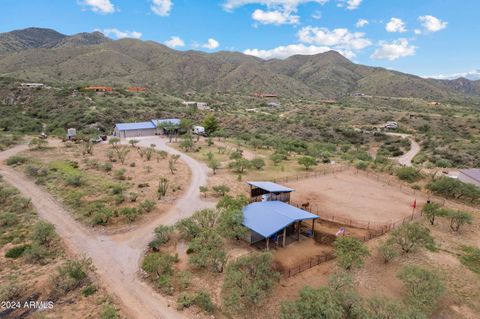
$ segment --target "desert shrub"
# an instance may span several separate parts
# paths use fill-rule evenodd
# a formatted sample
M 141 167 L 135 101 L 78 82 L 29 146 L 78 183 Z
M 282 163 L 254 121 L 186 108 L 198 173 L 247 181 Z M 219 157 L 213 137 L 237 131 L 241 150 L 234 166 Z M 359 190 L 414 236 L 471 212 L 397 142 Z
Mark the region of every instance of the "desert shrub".
M 139 206 L 139 211 L 147 213 L 152 211 L 155 207 L 156 205 L 154 201 L 150 200 L 144 200 Z
M 450 161 L 446 159 L 438 159 L 435 163 L 436 166 L 442 168 L 449 168 L 453 166 L 451 161 Z
M 0 301 L 9 301 L 16 300 L 21 297 L 24 292 L 27 288 L 15 282 L 11 281 L 0 286 Z
M 56 237 L 55 228 L 52 224 L 43 221 L 39 221 L 34 225 L 32 230 L 31 237 L 34 242 L 36 242 L 41 245 L 48 246 L 49 246 Z
M 339 319 L 345 318 L 345 312 L 340 302 L 333 292 L 328 287 L 321 287 L 317 289 L 306 286 L 300 291 L 299 298 L 295 301 L 287 301 L 282 303 L 281 307 L 280 318 L 283 319 L 314 319 L 318 318 Z
M 15 259 L 21 257 L 25 251 L 29 246 L 30 245 L 19 245 L 21 246 L 16 246 L 11 248 L 5 253 L 5 257 L 8 258 Z
M 120 209 L 119 214 L 125 217 L 131 222 L 135 221 L 138 217 L 138 211 L 136 208 L 130 207 L 127 207 Z
M 480 249 L 473 247 L 465 246 L 461 248 L 462 252 L 462 253 L 459 258 L 462 263 L 463 264 L 472 271 L 478 274 L 480 274 Z
M 201 291 L 196 293 L 194 300 L 194 302 L 197 306 L 203 310 L 208 313 L 213 313 L 214 309 L 214 305 L 209 294 L 205 291 Z
M 55 274 L 50 277 L 50 281 L 52 288 L 52 297 L 55 299 L 60 297 L 71 291 L 81 287 L 89 281 L 88 277 L 88 273 L 92 268 L 92 264 L 90 259 L 82 259 L 80 260 L 68 260 L 62 265 L 58 267 Z
M 308 156 L 303 156 L 298 159 L 298 163 L 306 168 L 304 169 L 308 171 L 311 168 L 309 167 L 315 166 L 317 165 L 317 161 L 315 158 Z
M 114 200 L 116 205 L 119 205 L 125 202 L 125 196 L 122 194 L 118 194 L 114 196 Z
M 394 245 L 386 241 L 385 240 L 378 248 L 380 255 L 383 257 L 384 263 L 388 263 L 399 255 L 398 251 Z
M 116 309 L 113 305 L 108 303 L 109 304 L 104 305 L 100 314 L 100 318 L 103 319 L 116 319 L 120 318 Z
M 106 172 L 111 172 L 113 168 L 113 165 L 111 163 L 107 162 L 105 163 L 102 165 L 101 164 L 101 169 Z
M 460 200 L 464 199 L 469 201 L 473 203 L 474 202 L 480 200 L 480 188 L 477 187 L 471 184 L 465 183 L 457 179 L 446 177 L 441 177 L 430 182 L 427 186 L 427 188 L 436 194 L 449 198 L 454 198 Z
M 123 168 L 119 169 L 118 169 L 114 171 L 114 178 L 118 180 L 125 180 L 126 178 L 125 173 L 126 175 L 126 170 Z
M 36 242 L 33 242 L 32 244 L 27 247 L 23 253 L 23 257 L 24 256 L 26 261 L 33 264 L 43 264 L 49 255 L 49 253 L 45 246 L 43 246 Z
M 92 220 L 92 223 L 95 225 L 107 225 L 109 221 L 111 217 L 112 219 L 113 214 L 112 210 L 111 210 L 107 208 L 102 208 L 94 213 Z
M 67 185 L 77 187 L 84 185 L 84 181 L 81 175 L 77 174 L 67 174 L 64 178 Z
M 18 222 L 18 218 L 16 214 L 9 212 L 3 212 L 1 213 L 0 214 L 0 227 L 7 226 L 5 227 L 10 227 L 14 225 Z
M 181 290 L 187 289 L 190 286 L 192 279 L 193 276 L 191 272 L 187 271 L 179 271 L 177 275 L 178 283 Z
M 359 268 L 363 266 L 364 260 L 369 254 L 368 249 L 364 243 L 359 240 L 355 238 L 344 236 L 340 236 L 335 240 L 334 245 L 335 250 L 334 252 L 337 259 L 337 264 L 341 267 L 347 270 L 354 268 Z
M 158 251 L 162 245 L 166 244 L 170 239 L 170 237 L 174 229 L 173 227 L 164 225 L 161 225 L 154 229 L 155 236 L 154 240 L 153 240 L 149 243 L 149 247 L 154 250 Z
M 173 255 L 160 253 L 153 253 L 147 255 L 144 259 L 142 264 L 142 268 L 150 277 L 157 285 L 160 290 L 165 294 L 169 294 L 173 293 L 172 274 L 173 276 L 173 264 L 178 262 L 178 257 Z
M 355 165 L 355 168 L 361 170 L 365 170 L 367 169 L 369 164 L 367 162 L 363 161 L 357 161 Z
M 97 292 L 97 287 L 95 285 L 91 284 L 89 285 L 88 285 L 83 289 L 82 290 L 82 295 L 85 297 L 91 296 Z
M 177 299 L 177 310 L 183 310 L 187 308 L 189 308 L 194 305 L 195 295 L 191 293 L 188 293 L 184 292 L 186 293 L 181 293 Z
M 422 177 L 422 175 L 420 171 L 415 168 L 411 167 L 402 167 L 397 169 L 396 174 L 399 179 L 412 183 L 419 181 Z
M 445 291 L 444 285 L 436 273 L 428 269 L 416 266 L 405 266 L 398 274 L 398 276 L 404 283 L 407 289 L 407 293 L 406 300 L 408 304 L 415 305 L 417 309 L 423 310 L 426 314 L 430 314 L 436 307 L 439 300 Z
M 392 231 L 388 240 L 387 239 L 388 244 L 391 244 L 399 247 L 403 253 L 409 253 L 414 251 L 421 246 L 430 250 L 435 250 L 435 242 L 433 238 L 430 233 L 429 229 L 417 223 L 409 223 L 403 225 L 396 229 Z
M 25 157 L 16 155 L 10 157 L 6 160 L 6 164 L 10 166 L 16 165 L 20 165 L 25 163 L 29 160 Z
M 227 267 L 224 281 L 222 289 L 222 298 L 224 307 L 228 312 L 237 314 L 244 311 L 250 307 L 260 305 L 276 284 L 281 275 L 272 268 L 272 254 L 268 253 L 254 253 L 247 256 L 241 257 L 230 263 Z
M 218 196 L 224 196 L 228 193 L 230 192 L 230 188 L 226 185 L 222 184 L 222 185 L 213 186 L 212 188 L 213 190 L 217 195 Z
M 113 185 L 111 188 L 111 193 L 114 195 L 122 194 L 124 189 L 123 188 L 121 185 Z
M 128 196 L 130 202 L 136 202 L 137 198 L 138 198 L 139 194 L 135 192 L 130 192 Z

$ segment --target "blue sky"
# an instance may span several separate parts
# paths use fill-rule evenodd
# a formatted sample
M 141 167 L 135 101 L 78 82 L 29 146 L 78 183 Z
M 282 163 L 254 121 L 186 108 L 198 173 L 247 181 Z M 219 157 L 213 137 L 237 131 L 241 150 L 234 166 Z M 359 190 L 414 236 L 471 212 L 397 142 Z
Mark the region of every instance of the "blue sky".
M 284 58 L 294 54 L 315 54 L 331 49 L 337 50 L 355 62 L 376 66 L 380 66 L 423 76 L 444 75 L 468 75 L 472 78 L 480 77 L 480 19 L 480 1 L 473 0 L 243 0 L 16 0 L 2 0 L 2 9 L 0 13 L 0 33 L 32 26 L 52 28 L 66 34 L 99 30 L 113 38 L 132 37 L 164 43 L 178 50 L 196 49 L 211 52 L 222 50 L 234 50 L 266 58 Z

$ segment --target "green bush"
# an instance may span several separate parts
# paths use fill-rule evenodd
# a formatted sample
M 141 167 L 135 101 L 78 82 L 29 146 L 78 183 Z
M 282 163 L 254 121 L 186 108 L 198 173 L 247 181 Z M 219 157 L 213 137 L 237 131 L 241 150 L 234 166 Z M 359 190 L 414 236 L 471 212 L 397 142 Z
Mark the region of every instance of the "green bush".
M 462 263 L 463 264 L 472 271 L 480 275 L 480 249 L 473 247 L 465 246 L 461 248 L 462 252 L 463 252 L 459 258 Z
M 9 157 L 6 161 L 6 164 L 10 166 L 23 164 L 27 162 L 29 160 L 25 157 L 16 155 L 16 156 Z
M 3 212 L 1 213 L 0 214 L 0 227 L 7 226 L 5 227 L 10 227 L 14 225 L 18 222 L 18 218 L 16 214 L 9 212 Z
M 126 175 L 126 170 L 122 168 L 122 169 L 115 170 L 114 173 L 114 178 L 118 180 L 125 180 L 126 178 L 125 173 Z
M 359 160 L 360 161 L 357 161 L 355 165 L 356 169 L 362 170 L 366 170 L 367 169 L 369 164 L 367 162 Z
M 52 298 L 56 299 L 64 295 L 70 291 L 74 290 L 81 287 L 89 281 L 88 277 L 88 273 L 92 268 L 91 259 L 82 259 L 80 260 L 68 260 L 62 265 L 58 267 L 55 274 L 50 277 L 50 281 L 52 288 Z
M 95 285 L 91 284 L 82 289 L 82 295 L 85 297 L 91 296 L 97 292 L 97 287 Z
M 341 267 L 347 270 L 354 268 L 359 268 L 363 266 L 364 260 L 369 254 L 367 246 L 362 242 L 356 238 L 344 236 L 341 236 L 336 239 L 334 243 L 335 255 L 337 258 L 337 264 Z
M 30 246 L 26 248 L 23 254 L 27 262 L 35 264 L 42 264 L 46 261 L 45 260 L 49 255 L 49 253 L 47 249 L 43 246 L 36 242 L 35 242 L 30 245 Z
M 13 247 L 6 252 L 5 255 L 6 258 L 10 258 L 15 259 L 21 257 L 27 248 L 29 248 L 29 245 L 20 245 L 22 246 L 17 246 Z
M 77 174 L 69 174 L 64 177 L 66 184 L 70 186 L 79 187 L 85 184 L 85 183 L 81 175 Z
M 155 207 L 156 205 L 154 201 L 148 200 L 144 200 L 139 206 L 139 211 L 147 213 L 152 211 Z
M 385 264 L 389 262 L 398 256 L 399 256 L 399 252 L 398 251 L 394 245 L 386 241 L 381 244 L 378 248 L 380 254 L 383 258 Z
M 394 245 L 400 248 L 402 252 L 406 254 L 412 252 L 414 252 L 417 248 L 422 247 L 432 250 L 436 250 L 434 238 L 431 235 L 429 229 L 417 223 L 409 223 L 403 225 L 398 228 L 393 230 L 390 234 L 388 241 L 387 239 L 388 244 Z
M 109 304 L 105 304 L 107 305 L 104 305 L 100 314 L 100 318 L 103 319 L 119 319 L 119 317 L 118 313 L 116 309 L 113 305 Z
M 128 207 L 124 207 L 126 208 L 122 208 L 119 212 L 120 215 L 124 216 L 131 222 L 135 221 L 138 217 L 138 211 L 136 208 Z
M 104 163 L 101 167 L 103 171 L 104 170 L 105 172 L 109 172 L 112 171 L 113 165 L 109 162 Z
M 103 208 L 94 213 L 92 220 L 93 225 L 104 225 L 108 224 L 108 223 L 111 217 L 112 219 L 113 213 L 110 209 L 106 208 Z
M 396 174 L 397 175 L 399 179 L 412 183 L 416 182 L 422 179 L 422 175 L 420 171 L 412 167 L 402 167 L 397 169 Z
M 33 225 L 31 236 L 31 239 L 41 245 L 45 246 L 49 246 L 56 237 L 55 228 L 52 224 L 42 221 L 40 221 Z

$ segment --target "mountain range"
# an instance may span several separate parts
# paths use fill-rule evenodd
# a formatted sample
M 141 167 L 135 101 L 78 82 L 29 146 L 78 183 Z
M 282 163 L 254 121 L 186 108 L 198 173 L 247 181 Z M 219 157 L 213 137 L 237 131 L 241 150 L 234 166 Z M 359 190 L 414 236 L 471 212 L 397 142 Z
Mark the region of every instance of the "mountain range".
M 100 32 L 82 33 L 69 36 L 50 29 L 29 28 L 0 34 L 0 76 L 10 77 L 31 81 L 72 84 L 110 85 L 114 86 L 125 85 L 145 86 L 161 91 L 172 93 L 183 93 L 187 91 L 250 94 L 257 92 L 277 94 L 281 96 L 326 99 L 337 99 L 356 93 L 379 96 L 413 97 L 438 100 L 469 96 L 480 96 L 480 81 L 471 81 L 467 79 L 443 80 L 428 79 L 387 69 L 356 64 L 335 51 L 310 56 L 296 55 L 283 60 L 264 60 L 237 52 L 227 52 L 207 53 L 196 51 L 176 51 L 156 42 L 131 39 L 111 40 Z

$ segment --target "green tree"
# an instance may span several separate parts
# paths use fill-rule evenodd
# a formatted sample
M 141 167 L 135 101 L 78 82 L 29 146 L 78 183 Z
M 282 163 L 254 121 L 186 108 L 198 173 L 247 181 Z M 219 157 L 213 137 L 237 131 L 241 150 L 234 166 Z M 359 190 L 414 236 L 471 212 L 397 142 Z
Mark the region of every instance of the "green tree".
M 55 229 L 53 225 L 49 223 L 42 221 L 38 221 L 33 227 L 31 235 L 32 240 L 43 246 L 50 246 L 52 242 L 56 237 Z
M 252 167 L 253 167 L 258 170 L 262 170 L 265 165 L 265 161 L 263 159 L 259 158 L 255 158 L 250 161 Z
M 407 293 L 406 302 L 409 304 L 414 305 L 418 308 L 423 310 L 426 314 L 430 314 L 436 307 L 439 300 L 445 291 L 444 285 L 438 275 L 434 272 L 428 269 L 416 266 L 405 266 L 398 274 L 398 276 L 404 283 L 407 289 Z
M 203 125 L 205 129 L 206 134 L 209 135 L 213 134 L 213 133 L 219 129 L 219 125 L 218 121 L 214 115 L 213 114 L 209 114 L 204 118 Z
M 192 151 L 194 147 L 194 143 L 192 138 L 190 135 L 186 135 L 182 140 L 180 144 L 180 147 L 186 151 L 187 152 L 188 152 Z
M 296 301 L 292 302 L 291 301 L 283 302 L 281 306 L 280 319 L 341 319 L 345 318 L 345 312 L 337 296 L 327 287 L 321 287 L 317 289 L 306 286 L 300 292 L 299 297 Z
M 217 160 L 213 158 L 214 159 L 209 160 L 208 164 L 206 165 L 211 169 L 212 169 L 214 175 L 215 175 L 217 170 L 221 167 L 221 163 Z
M 282 162 L 285 158 L 285 156 L 281 154 L 277 153 L 273 153 L 270 157 L 270 159 L 274 164 L 276 166 Z
M 303 156 L 298 159 L 298 162 L 299 164 L 304 166 L 307 171 L 308 171 L 310 167 L 315 166 L 317 163 L 315 158 L 308 156 Z
M 369 254 L 368 249 L 364 243 L 357 239 L 352 237 L 342 236 L 338 236 L 334 243 L 335 255 L 337 258 L 337 264 L 344 269 L 349 270 L 353 268 L 358 268 L 362 267 L 365 259 Z
M 222 197 L 226 195 L 226 194 L 230 192 L 230 188 L 226 185 L 222 184 L 221 185 L 213 186 L 212 188 L 213 190 L 217 195 Z
M 378 248 L 380 254 L 383 258 L 384 259 L 384 263 L 387 263 L 394 259 L 394 258 L 398 257 L 399 253 L 395 246 L 391 243 L 387 241 L 386 241 L 381 244 Z
M 432 202 L 424 205 L 422 209 L 422 213 L 429 221 L 431 225 L 434 225 L 436 216 L 437 217 L 444 217 L 446 212 L 443 209 L 442 210 L 438 204 Z
M 222 289 L 222 298 L 224 307 L 228 312 L 238 314 L 253 306 L 260 305 L 276 284 L 281 275 L 273 269 L 272 264 L 273 259 L 271 253 L 266 252 L 262 253 L 255 252 L 255 253 L 242 257 L 228 264 Z
M 432 237 L 428 228 L 424 227 L 417 223 L 409 223 L 403 225 L 396 229 L 392 231 L 388 240 L 388 244 L 398 245 L 403 253 L 409 253 L 415 251 L 419 247 L 424 247 L 430 250 L 435 249 L 435 242 L 433 237 Z
M 459 231 L 460 227 L 466 224 L 471 224 L 473 221 L 473 216 L 471 213 L 463 211 L 447 209 L 446 211 L 445 209 L 445 216 L 450 219 L 450 228 L 455 232 Z
M 224 242 L 220 235 L 212 228 L 205 228 L 190 242 L 189 249 L 189 263 L 195 267 L 202 268 L 208 268 L 215 272 L 222 272 L 227 259 L 227 255 L 224 249 Z

